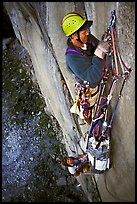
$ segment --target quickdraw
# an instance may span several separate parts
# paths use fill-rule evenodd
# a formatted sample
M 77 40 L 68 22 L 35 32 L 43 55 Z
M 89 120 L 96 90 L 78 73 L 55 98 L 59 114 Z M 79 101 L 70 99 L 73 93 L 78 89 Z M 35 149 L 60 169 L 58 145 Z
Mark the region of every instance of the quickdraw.
M 92 116 L 93 110 L 96 100 L 99 91 L 99 87 L 98 86 L 94 88 L 95 89 L 90 88 L 89 83 L 86 81 L 85 81 L 82 83 L 76 82 L 75 85 L 75 90 L 77 94 L 76 100 L 72 107 L 71 107 L 70 111 L 79 115 L 79 116 L 82 120 L 82 125 L 86 123 L 83 122 L 85 121 L 90 125 L 92 120 Z

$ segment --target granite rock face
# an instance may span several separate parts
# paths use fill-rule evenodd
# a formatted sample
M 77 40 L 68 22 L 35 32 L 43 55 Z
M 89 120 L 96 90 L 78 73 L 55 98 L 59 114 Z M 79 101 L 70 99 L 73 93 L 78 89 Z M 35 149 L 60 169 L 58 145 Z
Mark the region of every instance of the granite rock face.
M 122 94 L 113 125 L 112 132 L 112 162 L 113 166 L 106 176 L 102 175 L 96 178 L 102 201 L 117 201 L 122 200 L 135 201 L 134 175 L 135 171 L 135 122 L 134 118 L 135 114 L 135 38 L 135 2 L 4 2 L 4 5 L 9 15 L 16 36 L 20 42 L 27 50 L 30 55 L 36 75 L 36 78 L 42 93 L 45 100 L 45 110 L 49 115 L 53 115 L 57 120 L 62 130 L 64 137 L 64 144 L 68 153 L 69 154 L 74 155 L 82 152 L 82 149 L 85 150 L 85 140 L 86 134 L 89 130 L 89 126 L 87 124 L 83 129 L 78 123 L 78 119 L 70 113 L 70 108 L 75 98 L 74 83 L 75 82 L 74 77 L 66 68 L 65 60 L 66 38 L 61 28 L 61 22 L 65 14 L 74 10 L 86 15 L 89 19 L 93 19 L 94 23 L 92 29 L 92 33 L 96 35 L 99 39 L 104 33 L 108 25 L 108 20 L 110 17 L 111 10 L 115 9 L 117 16 L 117 24 L 118 42 L 121 55 L 126 65 L 132 69 L 131 75 L 127 81 Z M 92 201 L 92 196 L 90 193 L 90 185 L 91 177 L 87 175 L 81 175 L 78 179 L 85 193 L 90 201 Z M 111 195 L 106 188 L 104 179 L 107 179 L 110 192 L 114 193 L 115 197 Z M 116 98 L 112 104 L 112 108 L 115 106 Z M 117 90 L 117 92 L 120 88 L 120 84 Z

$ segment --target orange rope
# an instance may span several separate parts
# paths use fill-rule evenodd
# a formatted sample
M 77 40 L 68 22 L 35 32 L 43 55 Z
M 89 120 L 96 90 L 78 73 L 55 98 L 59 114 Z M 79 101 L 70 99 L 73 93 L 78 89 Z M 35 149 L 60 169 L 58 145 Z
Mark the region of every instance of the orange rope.
M 114 27 L 112 27 L 111 38 L 112 36 L 112 43 L 114 55 L 115 63 L 116 68 L 115 66 L 116 72 L 116 76 L 120 75 L 118 73 L 118 63 L 117 58 L 115 45 L 114 38 Z

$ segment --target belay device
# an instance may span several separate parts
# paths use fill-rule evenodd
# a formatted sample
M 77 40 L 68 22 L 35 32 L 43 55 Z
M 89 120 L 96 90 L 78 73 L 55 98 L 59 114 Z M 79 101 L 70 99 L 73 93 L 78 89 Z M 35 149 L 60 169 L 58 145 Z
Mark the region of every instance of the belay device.
M 91 171 L 92 169 L 94 173 L 103 173 L 107 171 L 105 170 L 109 170 L 111 161 L 110 160 L 111 129 L 113 120 L 122 92 L 125 82 L 128 77 L 131 70 L 125 65 L 120 55 L 118 48 L 115 43 L 116 33 L 116 16 L 115 11 L 114 9 L 111 13 L 111 18 L 107 31 L 104 36 L 103 40 L 104 42 L 108 40 L 109 39 L 111 44 L 110 49 L 106 55 L 105 61 L 105 65 L 103 74 L 103 78 L 100 84 L 99 94 L 98 97 L 95 109 L 94 117 L 92 121 L 88 137 L 86 151 L 88 155 L 89 160 L 91 167 Z M 109 110 L 110 100 L 111 102 L 113 96 L 116 85 L 119 80 L 121 80 L 122 85 L 113 111 L 110 116 Z M 109 65 L 109 61 L 111 58 L 111 66 Z M 111 87 L 106 87 L 106 84 Z M 109 84 L 108 85 L 108 80 L 109 80 Z

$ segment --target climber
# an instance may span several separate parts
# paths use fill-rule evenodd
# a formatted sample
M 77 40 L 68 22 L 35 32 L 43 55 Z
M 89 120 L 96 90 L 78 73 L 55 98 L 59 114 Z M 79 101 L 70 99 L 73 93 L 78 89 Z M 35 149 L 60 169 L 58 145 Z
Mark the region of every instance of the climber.
M 65 34 L 68 38 L 67 43 L 68 46 L 66 50 L 66 60 L 67 68 L 75 75 L 76 83 L 84 85 L 84 82 L 87 82 L 90 88 L 90 92 L 93 97 L 90 97 L 89 103 L 92 108 L 94 104 L 95 104 L 98 93 L 99 83 L 101 82 L 103 69 L 104 65 L 104 60 L 105 55 L 108 51 L 109 47 L 109 41 L 103 42 L 104 41 L 99 41 L 96 37 L 91 34 L 89 29 L 93 22 L 86 19 L 86 18 L 75 12 L 71 12 L 66 15 L 65 16 L 62 21 L 62 28 Z
M 89 171 L 90 166 L 88 162 L 87 154 L 79 154 L 75 157 L 71 156 L 63 158 L 62 163 L 65 166 L 67 166 L 70 173 L 72 175 L 76 177 L 80 175 L 81 173 L 85 173 Z
M 98 153 L 97 157 L 101 156 L 99 157 L 102 159 L 97 158 L 96 162 L 91 160 L 95 160 L 92 158 L 91 159 L 92 155 L 90 153 L 91 148 L 86 152 L 88 153 L 80 154 L 76 155 L 75 157 L 71 156 L 63 158 L 62 163 L 65 166 L 67 166 L 70 173 L 72 175 L 76 177 L 80 175 L 81 173 L 88 174 L 101 174 L 109 170 L 107 163 L 109 164 L 107 160 L 104 155 L 100 152 L 101 153 Z

